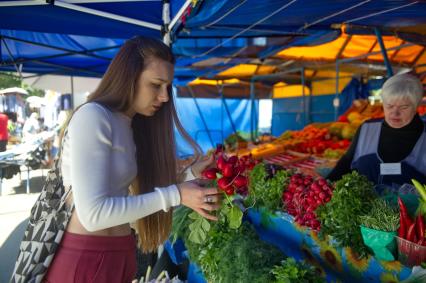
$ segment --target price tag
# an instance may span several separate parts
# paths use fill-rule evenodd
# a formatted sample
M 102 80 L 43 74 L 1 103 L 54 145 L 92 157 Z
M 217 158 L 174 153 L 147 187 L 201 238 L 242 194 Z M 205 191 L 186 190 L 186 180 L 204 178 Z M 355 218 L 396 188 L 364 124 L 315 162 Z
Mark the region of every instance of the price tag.
M 383 175 L 401 175 L 402 170 L 401 169 L 401 163 L 381 163 L 380 166 L 380 174 Z

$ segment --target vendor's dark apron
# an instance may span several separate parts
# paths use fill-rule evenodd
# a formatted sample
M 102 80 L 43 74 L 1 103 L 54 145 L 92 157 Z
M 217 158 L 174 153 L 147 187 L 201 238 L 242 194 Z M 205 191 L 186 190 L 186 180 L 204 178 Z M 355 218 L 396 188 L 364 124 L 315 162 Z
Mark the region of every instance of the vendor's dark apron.
M 384 163 L 381 159 L 378 153 L 379 138 L 383 121 L 379 121 L 375 120 L 362 125 L 353 160 L 351 166 L 352 169 L 356 170 L 361 174 L 367 176 L 367 178 L 375 184 L 380 185 L 384 185 L 395 188 L 405 183 L 411 184 L 411 179 L 415 179 L 422 183 L 426 183 L 426 125 L 422 134 L 418 140 L 410 154 L 406 158 L 401 161 L 401 174 L 395 175 L 382 175 L 380 171 L 380 164 Z

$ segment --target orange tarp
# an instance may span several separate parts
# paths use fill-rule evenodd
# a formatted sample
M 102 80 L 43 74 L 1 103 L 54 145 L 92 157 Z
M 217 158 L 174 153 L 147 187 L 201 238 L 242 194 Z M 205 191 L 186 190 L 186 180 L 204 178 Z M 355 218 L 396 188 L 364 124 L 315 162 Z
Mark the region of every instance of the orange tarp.
M 350 58 L 366 54 L 372 52 L 380 52 L 380 46 L 377 42 L 376 36 L 372 35 L 353 35 L 351 36 L 343 33 L 340 37 L 333 41 L 321 45 L 305 47 L 293 47 L 285 49 L 276 54 L 276 56 L 285 59 L 311 60 L 316 61 L 321 61 L 326 60 L 335 61 L 339 51 L 343 49 L 340 58 Z M 389 58 L 391 62 L 412 64 L 423 49 L 423 46 L 418 45 L 414 45 L 396 50 L 391 50 L 387 52 Z M 383 36 L 383 42 L 386 49 L 396 47 L 405 44 L 406 42 L 394 36 Z M 382 53 L 367 56 L 367 60 L 383 61 Z M 347 40 L 349 40 L 346 46 L 343 46 Z
M 273 88 L 273 98 L 281 98 L 294 97 L 301 96 L 302 94 L 302 85 L 290 85 L 280 82 L 276 84 L 275 84 Z M 310 90 L 306 85 L 304 88 L 305 95 L 308 96 L 310 95 Z
M 218 76 L 231 77 L 241 77 L 257 75 L 263 75 L 273 73 L 276 69 L 275 67 L 269 66 L 261 66 L 253 64 L 241 64 L 236 66 L 235 66 L 228 69 L 218 74 Z

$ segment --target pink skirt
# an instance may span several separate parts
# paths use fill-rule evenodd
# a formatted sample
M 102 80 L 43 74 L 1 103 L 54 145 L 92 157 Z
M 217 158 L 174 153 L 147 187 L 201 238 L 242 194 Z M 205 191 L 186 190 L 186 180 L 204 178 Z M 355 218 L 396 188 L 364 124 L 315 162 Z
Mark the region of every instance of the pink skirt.
M 106 283 L 130 282 L 135 279 L 136 271 L 136 240 L 133 234 L 126 236 L 97 236 L 76 234 L 65 232 L 64 236 L 46 275 L 43 281 L 49 283 L 95 283 L 99 282 Z

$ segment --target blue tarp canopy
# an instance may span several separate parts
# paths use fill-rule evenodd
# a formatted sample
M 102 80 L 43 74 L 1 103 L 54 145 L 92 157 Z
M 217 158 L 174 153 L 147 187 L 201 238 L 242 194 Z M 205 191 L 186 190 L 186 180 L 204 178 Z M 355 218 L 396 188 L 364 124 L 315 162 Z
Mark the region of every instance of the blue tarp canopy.
M 332 0 L 293 0 L 289 1 L 277 0 L 263 1 L 249 0 L 245 1 L 237 0 L 204 0 L 201 4 L 197 12 L 188 18 L 183 32 L 178 35 L 182 37 L 218 37 L 227 38 L 236 36 L 241 37 L 272 37 L 299 34 L 309 34 L 313 30 L 329 30 L 333 25 L 342 23 L 366 27 L 371 26 L 391 31 L 398 31 L 401 27 L 414 26 L 426 23 L 424 12 L 426 8 L 426 3 L 422 1 L 388 0 L 365 1 L 355 0 L 338 1 Z
M 82 0 L 44 1 L 35 0 L 31 1 L 0 1 L 0 43 L 1 70 L 8 71 L 15 71 L 17 67 L 22 71 L 40 74 L 56 74 L 100 77 L 105 71 L 111 59 L 125 40 L 136 35 L 143 35 L 161 39 L 163 34 L 164 22 L 179 23 L 178 20 L 190 2 L 182 0 L 171 0 L 169 6 L 158 0 L 138 1 L 126 0 L 106 1 L 98 0 L 88 1 Z
M 138 1 L 126 0 L 104 1 L 94 0 L 90 1 L 78 0 L 72 0 L 42 1 L 38 0 L 28 1 L 8 1 L 2 0 L 0 3 L 0 28 L 41 32 L 91 36 L 111 38 L 122 38 L 126 39 L 136 35 L 143 35 L 160 38 L 163 21 L 162 15 L 163 11 L 163 1 L 159 0 Z M 177 15 L 180 9 L 184 5 L 185 0 L 170 0 L 170 17 L 172 18 Z
M 211 77 L 228 67 L 258 58 L 265 59 L 285 47 L 320 44 L 335 39 L 340 33 L 339 25 L 344 23 L 350 26 L 349 32 L 360 33 L 372 32 L 370 27 L 379 27 L 385 35 L 389 32 L 415 40 L 416 33 L 426 33 L 423 29 L 414 28 L 426 25 L 426 3 L 422 1 L 380 0 L 375 1 L 289 0 L 262 1 L 252 0 L 210 0 L 196 1 L 170 0 L 170 10 L 164 9 L 164 2 L 159 0 L 144 1 L 126 0 L 58 0 L 8 1 L 0 0 L 1 70 L 12 71 L 18 67 L 24 72 L 64 74 L 90 76 L 101 76 L 110 60 L 124 40 L 135 35 L 143 35 L 161 38 L 164 25 L 163 11 L 170 16 L 170 25 L 173 50 L 178 59 L 176 67 L 176 84 L 184 84 L 197 77 Z

